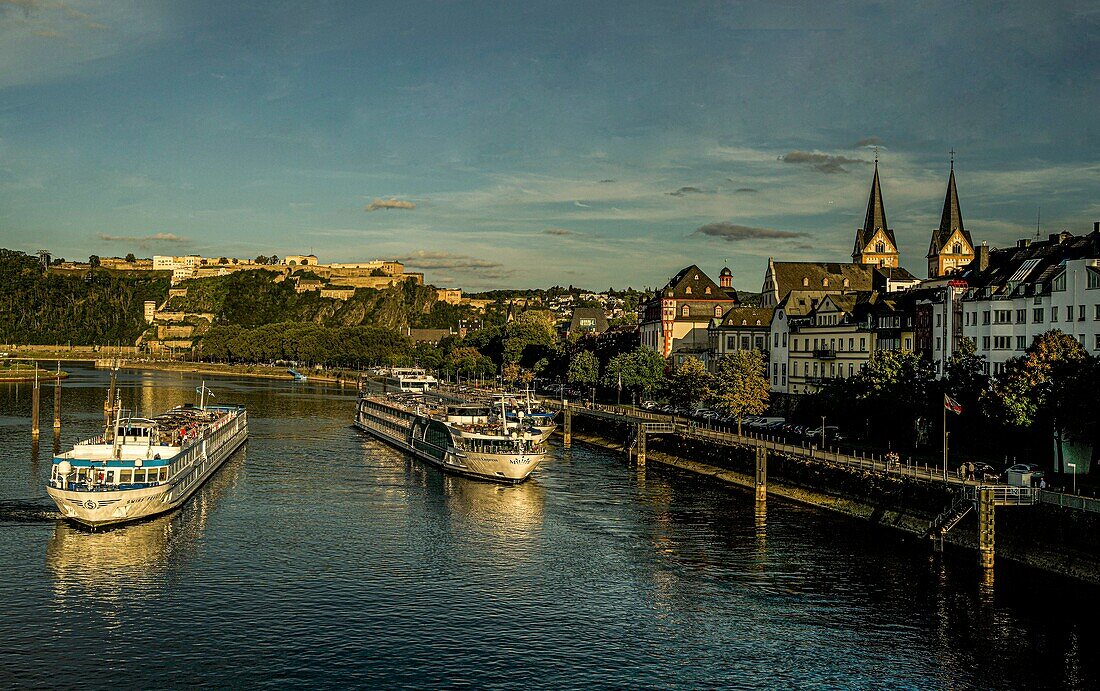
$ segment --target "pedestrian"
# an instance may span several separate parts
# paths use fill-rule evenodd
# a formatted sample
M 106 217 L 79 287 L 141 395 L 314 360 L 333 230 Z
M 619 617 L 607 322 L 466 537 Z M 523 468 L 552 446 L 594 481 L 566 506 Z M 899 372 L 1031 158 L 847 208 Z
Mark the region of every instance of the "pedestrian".
M 974 476 L 975 470 L 973 462 L 967 462 L 966 467 L 967 465 L 967 480 L 971 481 L 974 480 Z
M 1040 480 L 1039 487 L 1041 490 L 1045 490 L 1047 486 L 1045 480 L 1045 478 L 1044 478 Z

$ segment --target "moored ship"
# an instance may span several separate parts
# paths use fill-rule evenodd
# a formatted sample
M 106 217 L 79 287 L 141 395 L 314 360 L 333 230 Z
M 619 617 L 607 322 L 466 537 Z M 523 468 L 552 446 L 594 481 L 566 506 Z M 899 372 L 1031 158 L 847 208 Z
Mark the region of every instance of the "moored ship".
M 444 405 L 425 396 L 411 394 L 384 396 L 361 392 L 358 400 L 355 426 L 402 450 L 451 472 L 496 482 L 515 483 L 525 480 L 539 465 L 545 457 L 544 438 L 539 430 L 508 423 L 501 417 L 494 417 L 491 406 L 480 404 L 456 404 Z
M 120 410 L 103 434 L 76 444 L 72 450 L 55 457 L 46 490 L 65 518 L 94 528 L 146 518 L 175 509 L 188 500 L 192 495 L 248 437 L 247 414 L 243 405 L 198 405 L 184 404 L 152 418 L 137 417 Z

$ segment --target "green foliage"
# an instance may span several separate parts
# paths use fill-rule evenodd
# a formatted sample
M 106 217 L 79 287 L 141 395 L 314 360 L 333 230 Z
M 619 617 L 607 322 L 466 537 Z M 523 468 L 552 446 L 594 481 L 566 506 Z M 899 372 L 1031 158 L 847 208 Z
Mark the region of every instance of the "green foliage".
M 767 363 L 762 352 L 758 350 L 738 350 L 720 357 L 715 365 L 713 394 L 712 399 L 716 407 L 721 411 L 738 419 L 738 429 L 740 434 L 741 421 L 745 416 L 763 414 L 767 409 L 770 392 L 766 372 Z
M 617 387 L 621 376 L 622 386 L 640 396 L 644 396 L 649 393 L 657 390 L 664 384 L 665 360 L 658 352 L 642 345 L 633 351 L 617 354 L 608 361 L 603 378 L 603 386 L 610 388 Z
M 502 355 L 504 364 L 516 363 L 529 366 L 544 356 L 549 349 L 553 347 L 557 339 L 553 319 L 547 312 L 535 311 L 528 311 L 521 314 L 506 325 L 503 332 Z
M 707 370 L 702 361 L 693 357 L 688 357 L 669 376 L 666 385 L 668 401 L 676 405 L 693 409 L 706 400 L 712 397 L 715 383 L 714 378 Z
M 408 365 L 414 363 L 416 352 L 408 338 L 391 330 L 369 326 L 329 327 L 307 323 L 276 323 L 253 328 L 244 328 L 236 326 L 214 326 L 201 338 L 199 353 L 203 360 L 256 363 L 273 362 L 278 360 L 295 361 L 309 365 L 316 364 L 345 367 L 380 365 Z
M 96 269 L 84 275 L 73 272 L 44 271 L 38 259 L 20 252 L 0 248 L 0 342 L 38 344 L 69 343 L 84 345 L 104 345 L 114 342 L 132 344 L 144 330 L 144 301 L 153 300 L 160 303 L 168 293 L 169 281 L 163 273 L 143 272 L 139 274 Z
M 599 360 L 592 351 L 582 350 L 573 355 L 569 363 L 567 377 L 570 384 L 588 387 L 595 385 L 598 381 L 599 369 Z
M 1027 427 L 1049 418 L 1049 413 L 1057 394 L 1067 389 L 1071 380 L 1089 363 L 1089 355 L 1075 338 L 1057 330 L 1052 330 L 1036 338 L 1024 355 L 1007 361 L 1001 374 L 994 378 L 992 387 L 983 399 L 988 414 L 1009 427 Z

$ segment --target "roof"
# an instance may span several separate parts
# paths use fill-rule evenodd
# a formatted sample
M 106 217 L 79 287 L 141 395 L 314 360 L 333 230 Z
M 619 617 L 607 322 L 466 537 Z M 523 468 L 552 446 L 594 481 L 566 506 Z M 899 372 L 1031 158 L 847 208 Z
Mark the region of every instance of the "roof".
M 662 297 L 673 297 L 679 299 L 714 300 L 729 301 L 737 298 L 728 296 L 727 292 L 705 274 L 698 266 L 693 264 L 683 269 L 671 279 L 661 293 Z
M 775 308 L 747 307 L 738 306 L 728 310 L 720 322 L 719 327 L 754 326 L 761 326 L 766 327 L 770 325 Z
M 846 290 L 863 291 L 872 289 L 872 276 L 873 266 L 851 263 L 817 262 L 774 262 L 770 262 L 770 272 L 773 274 L 779 300 L 793 290 L 821 290 L 827 292 L 840 292 Z M 769 292 L 769 286 L 765 285 L 764 292 Z M 845 278 L 849 282 L 845 286 Z
M 987 267 L 982 271 L 980 259 L 975 259 L 957 274 L 957 278 L 965 280 L 970 289 L 990 289 L 992 294 L 1007 294 L 1019 286 L 1037 284 L 1048 290 L 1050 281 L 1064 271 L 1064 261 L 1089 258 L 1100 258 L 1100 230 L 1095 230 L 1087 235 L 1075 236 L 1065 233 L 1050 235 L 1047 241 L 1032 242 L 1022 241 L 1014 247 L 989 250 Z
M 823 298 L 822 303 L 826 299 L 836 306 L 839 311 L 847 313 L 852 312 L 855 307 L 857 301 L 858 295 L 854 294 L 831 294 Z
M 955 231 L 959 231 L 973 248 L 973 241 L 968 231 L 964 227 L 956 186 L 955 176 L 952 163 L 943 209 L 939 226 L 933 233 L 928 253 L 930 257 L 941 252 Z
M 897 249 L 897 243 L 894 236 L 893 230 L 888 227 L 882 195 L 878 169 L 878 164 L 876 159 L 873 179 L 864 223 L 862 227 L 857 230 L 854 253 L 861 253 L 871 240 L 878 230 L 882 230 L 885 234 L 893 247 Z
M 808 315 L 820 302 L 828 293 L 821 291 L 800 291 L 791 291 L 775 309 L 783 309 L 789 317 L 795 317 Z
M 874 272 L 891 281 L 921 281 L 915 276 L 910 272 L 902 267 L 895 267 L 875 266 Z
M 608 323 L 605 312 L 602 308 L 580 307 L 574 309 L 569 327 L 569 331 L 593 331 L 597 333 L 602 333 L 608 329 Z M 582 326 L 582 320 L 592 320 L 592 325 Z

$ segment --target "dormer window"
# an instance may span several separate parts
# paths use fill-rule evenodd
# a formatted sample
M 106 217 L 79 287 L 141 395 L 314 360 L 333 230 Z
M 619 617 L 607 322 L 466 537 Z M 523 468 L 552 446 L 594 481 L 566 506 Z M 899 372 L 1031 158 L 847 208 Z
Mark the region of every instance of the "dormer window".
M 809 281 L 808 277 L 804 277 L 802 281 L 803 288 L 804 287 L 808 287 L 809 285 Z
M 711 294 L 711 289 L 708 285 L 705 289 L 705 293 L 707 294 Z
M 694 279 L 692 280 L 698 281 L 700 278 L 699 274 L 695 274 L 697 275 L 694 275 Z
M 685 317 L 689 316 L 689 307 L 688 305 L 684 305 L 681 309 L 681 315 Z
M 722 315 L 722 310 L 721 306 L 715 306 L 714 311 L 715 318 L 716 317 L 721 317 Z
M 693 292 L 692 291 L 690 286 L 687 286 L 685 290 L 686 294 L 690 294 L 689 295 Z
M 844 288 L 846 288 L 850 287 L 850 281 L 848 278 L 844 278 L 842 284 Z
M 822 279 L 822 286 L 827 288 L 829 285 L 829 280 L 827 277 Z

